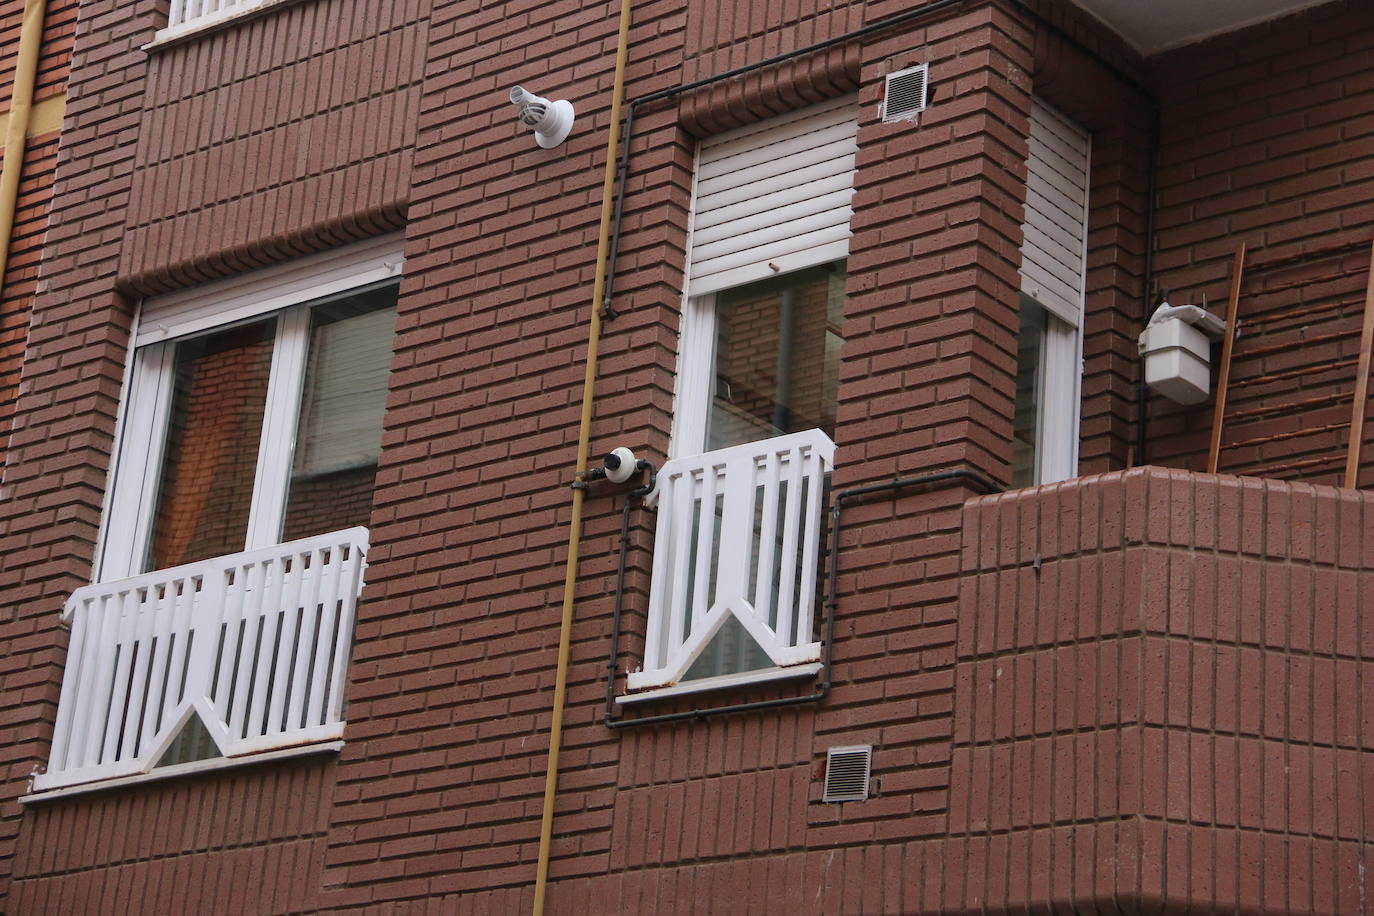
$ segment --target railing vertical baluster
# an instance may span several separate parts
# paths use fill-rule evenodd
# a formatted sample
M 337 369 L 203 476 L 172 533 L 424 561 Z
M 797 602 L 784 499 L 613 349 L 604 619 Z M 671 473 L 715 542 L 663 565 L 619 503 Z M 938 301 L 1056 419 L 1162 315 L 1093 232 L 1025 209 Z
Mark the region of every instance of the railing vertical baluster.
M 72 749 L 76 768 L 99 764 L 100 752 L 99 743 L 104 731 L 98 717 L 106 702 L 105 690 L 114 661 L 114 653 L 110 651 L 118 621 L 116 613 L 111 610 L 112 606 L 117 606 L 120 596 L 118 592 L 103 594 L 88 612 L 91 618 L 90 652 L 80 671 L 78 717 L 74 725 L 74 739 Z
M 721 537 L 717 549 L 717 591 L 724 601 L 736 602 L 749 599 L 749 572 L 752 565 L 752 547 L 756 490 L 756 456 L 752 451 L 730 450 L 733 454 L 716 460 L 725 467 L 724 507 Z
M 696 544 L 696 556 L 691 613 L 691 631 L 696 632 L 711 606 L 709 595 L 712 565 L 716 555 L 715 516 L 717 469 L 713 466 L 707 465 L 703 472 L 698 523 L 695 540 Z
M 98 761 L 98 748 L 95 761 L 91 760 L 92 733 L 97 729 L 95 711 L 99 703 L 99 669 L 111 655 L 103 649 L 110 643 L 108 631 L 111 624 L 111 616 L 108 611 L 109 605 L 117 598 L 117 594 L 102 594 L 94 599 L 87 608 L 88 630 L 86 657 L 75 671 L 78 679 L 76 714 L 73 723 L 68 766 L 73 769 L 85 767 Z
M 327 722 L 341 722 L 343 718 L 343 694 L 347 682 L 346 675 L 347 662 L 350 654 L 357 602 L 363 585 L 363 573 L 365 562 L 366 543 L 354 543 L 350 549 L 349 565 L 342 584 L 340 618 L 337 624 L 337 637 L 331 673 L 331 692 L 327 712 Z
M 300 618 L 304 577 L 303 558 L 310 552 L 297 550 L 289 556 L 291 566 L 283 585 L 281 632 L 272 677 L 271 696 L 264 734 L 270 735 L 282 732 L 286 697 L 291 684 L 292 656 L 297 639 L 297 622 Z
M 224 600 L 218 618 L 219 624 L 211 635 L 211 639 L 217 646 L 217 651 L 211 654 L 211 665 L 202 673 L 207 679 L 213 676 L 217 666 L 218 672 L 212 696 L 216 716 L 222 723 L 227 723 L 229 718 L 229 704 L 236 650 L 244 617 L 243 608 L 248 581 L 248 577 L 241 559 L 235 558 L 234 562 L 223 567 L 225 573 L 232 570 L 233 580 L 224 593 Z
M 174 602 L 175 624 L 175 637 L 167 674 L 169 681 L 165 694 L 164 708 L 158 728 L 165 728 L 169 717 L 180 703 L 191 679 L 186 671 L 192 649 L 192 641 L 208 641 L 212 638 L 208 626 L 202 625 L 197 635 L 199 597 L 197 591 L 196 577 L 188 575 L 175 580 L 178 592 Z M 201 589 L 208 587 L 208 579 L 201 579 Z
M 818 570 L 824 489 L 824 468 L 821 457 L 814 447 L 806 451 L 806 484 L 807 488 L 806 517 L 801 521 L 804 528 L 804 544 L 801 558 L 802 566 L 801 592 L 798 596 L 797 628 L 791 644 L 798 645 L 813 638 L 813 618 Z
M 114 665 L 108 679 L 108 704 L 104 713 L 105 721 L 104 734 L 97 757 L 99 764 L 118 762 L 118 747 L 121 728 L 126 715 L 125 711 L 129 684 L 128 677 L 131 665 L 137 616 L 138 595 L 136 589 L 128 589 L 121 592 L 118 604 L 118 626 L 114 642 L 118 649 Z
M 300 637 L 297 645 L 290 683 L 290 700 L 288 710 L 287 729 L 302 728 L 302 718 L 305 707 L 305 694 L 308 687 L 308 664 L 311 657 L 318 619 L 317 607 L 319 603 L 323 576 L 323 558 L 324 548 L 317 547 L 311 551 L 310 569 L 303 572 L 307 580 L 302 591 L 309 596 L 301 609 Z
M 48 769 L 53 772 L 68 768 L 74 721 L 77 717 L 80 699 L 78 689 L 82 680 L 81 673 L 88 662 L 86 657 L 88 644 L 95 643 L 89 632 L 92 625 L 90 607 L 91 599 L 75 599 L 68 602 L 72 633 L 68 648 L 66 677 L 64 675 Z
M 122 760 L 135 756 L 143 712 L 148 703 L 147 687 L 153 650 L 154 628 L 157 622 L 156 608 L 157 600 L 155 588 L 144 588 L 133 592 L 137 596 L 135 612 L 136 616 L 133 643 L 131 647 L 133 664 L 126 701 L 127 712 L 122 723 L 122 736 L 119 743 L 117 759 Z
M 175 625 L 176 583 L 171 580 L 149 586 L 149 594 L 157 596 L 149 613 L 154 618 L 150 650 L 151 675 L 148 681 L 143 713 L 137 732 L 136 751 L 141 754 L 155 734 L 162 707 L 164 690 L 170 677 L 168 669 L 172 654 L 171 643 Z
M 318 627 L 319 638 L 316 642 L 313 662 L 310 669 L 310 688 L 304 723 L 307 727 L 323 724 L 325 678 L 327 663 L 332 654 L 335 629 L 339 615 L 338 604 L 341 593 L 341 579 L 346 561 L 342 557 L 342 542 L 336 542 L 330 549 L 330 559 L 326 568 L 327 578 L 321 585 L 322 597 Z
M 775 449 L 769 449 L 765 457 L 762 473 L 763 479 L 764 497 L 759 530 L 759 544 L 753 605 L 760 622 L 767 624 L 774 601 L 773 585 L 771 572 L 775 557 L 779 481 L 781 472 L 779 456 Z M 777 615 L 781 620 L 782 612 L 780 607 Z
M 646 668 L 650 670 L 661 668 L 667 664 L 668 648 L 666 617 L 671 596 L 668 586 L 674 552 L 671 538 L 674 516 L 672 512 L 673 478 L 664 472 L 658 477 L 659 493 L 659 506 L 651 573 L 654 586 L 650 592 L 644 654 Z
M 240 740 L 245 737 L 244 726 L 255 671 L 259 658 L 259 635 L 263 625 L 265 580 L 268 561 L 259 561 L 248 564 L 242 615 L 242 640 L 226 723 L 232 740 Z
M 246 716 L 244 737 L 260 736 L 263 732 L 263 721 L 270 684 L 269 678 L 278 649 L 277 643 L 279 623 L 282 617 L 281 600 L 285 582 L 283 557 L 275 557 L 264 563 L 264 569 L 271 572 L 265 578 L 263 589 L 264 594 L 260 609 L 262 624 L 262 634 L 255 657 L 251 704 Z
M 694 470 L 676 477 L 672 482 L 671 503 L 671 516 L 673 520 L 673 559 L 672 588 L 669 596 L 668 633 L 668 659 L 675 660 L 684 641 L 689 570 L 691 524 L 697 495 L 697 486 Z
M 798 538 L 801 521 L 800 505 L 802 485 L 802 471 L 801 446 L 794 446 L 787 453 L 786 471 L 787 491 L 785 514 L 783 522 L 783 542 L 779 566 L 778 623 L 777 631 L 779 644 L 783 646 L 792 646 L 792 623 L 796 613 L 795 594 L 798 558 L 797 553 Z

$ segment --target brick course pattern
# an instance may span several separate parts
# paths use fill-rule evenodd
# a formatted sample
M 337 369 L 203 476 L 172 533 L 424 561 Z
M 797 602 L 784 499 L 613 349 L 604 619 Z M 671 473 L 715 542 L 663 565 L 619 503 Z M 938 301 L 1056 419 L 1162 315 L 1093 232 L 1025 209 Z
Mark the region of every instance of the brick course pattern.
M 527 912 L 532 892 L 612 69 L 616 11 L 598 4 L 304 2 L 151 54 L 142 50 L 165 14 L 135 0 L 89 0 L 83 8 L 48 244 L 0 498 L 0 905 L 12 912 L 213 911 L 225 891 L 249 887 L 248 912 Z M 1373 649 L 1356 613 L 1373 576 L 1371 496 L 1309 485 L 1125 468 L 1130 453 L 1143 269 L 1146 105 L 1095 63 L 1009 1 L 971 0 L 939 17 L 637 112 L 613 320 L 602 339 L 591 453 L 626 444 L 659 461 L 668 451 L 695 137 L 857 89 L 861 123 L 838 398 L 836 489 L 957 466 L 1009 478 L 1019 257 L 1030 102 L 1036 92 L 1094 131 L 1082 468 L 1101 476 L 975 501 L 961 485 L 872 497 L 845 509 L 831 694 L 823 704 L 610 732 L 602 719 L 622 495 L 600 488 L 587 500 L 549 894 L 551 912 L 937 912 L 1065 909 L 1357 913 L 1372 774 L 1364 679 Z M 56 611 L 89 573 L 135 299 L 405 225 L 406 257 L 364 592 L 349 675 L 346 744 L 338 758 L 258 767 L 22 807 L 15 801 L 47 753 L 66 642 Z M 1035 5 L 1106 58 L 1153 81 L 1165 105 L 1157 264 L 1165 284 L 1209 290 L 1222 282 L 1232 230 L 1268 211 L 1268 184 L 1197 139 L 1235 101 L 1236 85 L 1158 73 L 1066 3 Z M 633 98 L 907 9 L 895 0 L 843 4 L 828 14 L 756 0 L 728 4 L 636 2 L 626 92 Z M 1341 138 L 1364 139 L 1368 7 L 1340 3 L 1208 44 L 1223 60 L 1340 83 L 1340 104 L 1325 110 Z M 1358 145 L 1312 141 L 1307 167 L 1342 149 L 1341 193 L 1315 189 L 1310 211 L 1264 224 L 1264 245 L 1319 245 L 1368 233 Z M 578 124 L 566 146 L 543 152 L 515 119 L 504 93 L 513 83 L 578 104 Z M 876 746 L 870 800 L 842 806 L 820 802 L 825 748 L 854 742 Z M 620 673 L 641 651 L 653 517 L 634 515 Z M 930 61 L 932 104 L 919 121 L 882 125 L 877 116 L 883 74 Z M 1201 413 L 1178 417 L 1156 404 L 1150 456 L 1195 467 Z M 1225 201 L 1231 224 L 1186 237 L 1203 199 Z M 1164 60 L 1182 73 L 1219 74 L 1185 50 Z M 810 691 L 805 685 L 734 693 L 714 703 Z M 1256 143 L 1299 142 L 1307 121 Z
M 1160 158 L 1157 275 L 1175 303 L 1206 301 L 1224 314 L 1234 248 L 1242 241 L 1250 247 L 1239 310 L 1244 329 L 1237 343 L 1220 469 L 1235 473 L 1339 483 L 1343 475 L 1364 297 L 1374 236 L 1374 87 L 1368 62 L 1374 45 L 1374 8 L 1362 3 L 1333 3 L 1317 10 L 1163 56 L 1157 67 L 1164 130 Z M 1195 469 L 1205 468 L 1213 404 L 1185 408 L 1154 398 L 1150 461 Z M 1361 486 L 1374 484 L 1374 430 L 1367 425 Z M 1325 257 L 1313 256 L 1342 244 L 1352 247 Z
M 272 833 L 250 829 L 232 842 L 242 848 L 220 857 L 192 845 L 129 864 L 69 861 L 58 877 L 40 881 L 44 865 L 31 866 L 22 907 L 6 905 L 22 813 L 15 801 L 47 754 L 67 638 L 57 616 L 66 595 L 89 578 L 136 293 L 175 288 L 404 226 L 414 122 L 425 9 L 415 4 L 300 4 L 182 45 L 143 51 L 167 13 L 156 4 L 111 0 L 82 5 L 44 257 L 45 280 L 27 324 L 23 373 L 0 490 L 0 757 L 6 779 L 0 792 L 0 910 L 72 912 L 76 884 L 117 893 L 109 899 L 140 899 L 128 881 L 138 874 L 173 893 L 182 877 L 197 869 L 259 880 L 250 846 L 276 843 Z M 265 892 L 297 909 L 320 884 L 323 845 L 281 861 L 281 878 L 266 877 Z M 121 822 L 87 800 L 52 809 L 71 834 L 106 845 Z M 49 27 L 71 29 L 73 7 L 55 3 Z M 148 180 L 187 196 L 168 201 L 144 192 Z M 237 163 L 216 159 L 233 140 L 250 149 Z M 191 190 L 214 176 L 219 189 L 212 201 Z M 293 154 L 308 147 L 324 159 L 299 163 Z M 146 795 L 152 805 L 169 796 L 154 788 Z M 31 255 L 10 264 L 32 270 Z M 250 76 L 268 69 L 278 82 Z
M 969 837 L 964 885 L 993 911 L 1048 900 L 1073 908 L 1132 898 L 1143 906 L 1249 912 L 1358 913 L 1362 907 L 1366 799 L 1374 731 L 1360 701 L 1374 672 L 1374 649 L 1358 613 L 1374 592 L 1374 495 L 1320 486 L 1147 468 L 972 500 L 965 509 L 949 831 Z
M 20 374 L 24 356 L 27 326 L 38 279 L 38 269 L 46 229 L 57 155 L 58 131 L 31 136 L 26 147 L 14 225 L 0 303 L 0 462 L 18 392 Z M 34 103 L 40 103 L 63 93 L 67 78 L 77 10 L 77 0 L 55 0 L 47 5 L 34 90 Z M 0 110 L 8 110 L 24 4 L 21 0 L 0 3 Z

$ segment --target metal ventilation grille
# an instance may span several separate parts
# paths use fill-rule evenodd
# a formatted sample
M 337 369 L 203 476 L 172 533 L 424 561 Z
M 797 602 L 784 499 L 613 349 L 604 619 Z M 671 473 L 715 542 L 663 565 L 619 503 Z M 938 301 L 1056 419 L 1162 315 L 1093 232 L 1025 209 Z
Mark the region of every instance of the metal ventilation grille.
M 924 110 L 927 104 L 927 88 L 928 64 L 923 64 L 889 74 L 886 78 L 882 121 L 887 122 L 909 118 Z
M 871 767 L 872 745 L 829 748 L 828 753 L 823 802 L 833 802 L 863 801 L 867 799 Z

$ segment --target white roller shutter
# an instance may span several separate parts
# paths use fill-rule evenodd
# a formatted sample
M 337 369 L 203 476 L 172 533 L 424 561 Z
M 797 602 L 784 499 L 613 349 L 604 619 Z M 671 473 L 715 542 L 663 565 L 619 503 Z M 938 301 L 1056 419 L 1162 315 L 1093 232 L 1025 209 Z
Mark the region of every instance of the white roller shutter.
M 1022 290 L 1055 315 L 1074 326 L 1080 325 L 1083 299 L 1088 186 L 1089 135 L 1081 128 L 1038 99 L 1033 104 L 1029 148 L 1025 234 L 1022 250 Z
M 689 295 L 698 296 L 848 256 L 858 106 L 853 96 L 834 100 L 704 140 L 698 152 L 689 263 Z

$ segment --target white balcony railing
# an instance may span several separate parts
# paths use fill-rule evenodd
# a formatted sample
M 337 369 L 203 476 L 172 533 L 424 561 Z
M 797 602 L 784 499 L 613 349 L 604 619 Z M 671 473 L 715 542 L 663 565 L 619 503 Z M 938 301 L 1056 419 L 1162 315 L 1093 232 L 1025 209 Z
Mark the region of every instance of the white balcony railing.
M 835 445 L 818 429 L 668 461 L 657 476 L 657 520 L 644 668 L 627 676 L 631 691 L 676 685 L 731 616 L 737 621 L 776 667 L 785 667 L 819 660 L 820 643 L 814 639 L 813 620 L 826 472 L 832 468 Z
M 156 34 L 155 40 L 161 41 L 204 29 L 245 16 L 251 12 L 267 5 L 272 0 L 171 0 L 167 27 Z
M 343 689 L 367 547 L 367 529 L 350 529 L 75 590 L 63 613 L 72 630 L 48 771 L 34 779 L 37 790 L 147 772 L 160 764 L 195 716 L 215 746 L 199 751 L 203 756 L 237 756 L 341 738 Z

